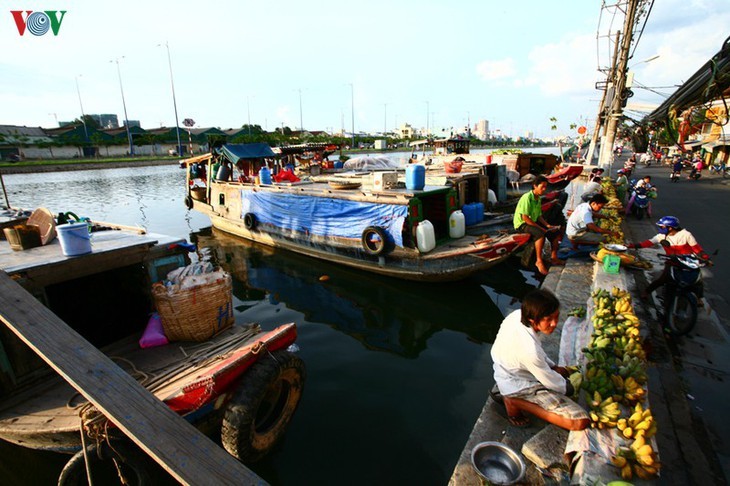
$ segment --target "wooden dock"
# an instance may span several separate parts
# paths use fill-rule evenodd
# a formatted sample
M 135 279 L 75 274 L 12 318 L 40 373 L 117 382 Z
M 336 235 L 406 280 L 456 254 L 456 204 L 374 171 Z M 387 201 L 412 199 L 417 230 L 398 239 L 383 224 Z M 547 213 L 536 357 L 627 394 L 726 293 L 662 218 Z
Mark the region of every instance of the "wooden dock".
M 0 272 L 0 320 L 132 440 L 176 479 L 183 484 L 197 485 L 208 484 L 234 485 L 249 484 L 266 484 L 263 480 L 230 455 L 177 414 L 172 411 L 102 353 L 79 335 L 4 272 Z

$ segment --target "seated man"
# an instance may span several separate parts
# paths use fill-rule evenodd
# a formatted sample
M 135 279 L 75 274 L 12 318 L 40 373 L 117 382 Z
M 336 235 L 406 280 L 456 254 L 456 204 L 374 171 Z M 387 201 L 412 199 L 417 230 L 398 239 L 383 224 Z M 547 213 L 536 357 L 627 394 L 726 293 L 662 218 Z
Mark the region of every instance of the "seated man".
M 557 253 L 558 249 L 558 240 L 560 236 L 559 226 L 550 225 L 542 216 L 541 197 L 547 191 L 548 179 L 542 175 L 535 178 L 532 190 L 522 196 L 516 207 L 513 219 L 513 226 L 517 231 L 531 235 L 535 243 L 536 265 L 540 274 L 547 275 L 548 271 L 543 260 L 542 254 L 546 237 L 551 241 L 551 250 L 552 264 L 557 265 L 565 263 L 558 259 Z
M 539 334 L 550 335 L 555 329 L 558 322 L 560 302 L 553 294 L 546 290 L 538 289 L 529 293 L 523 298 L 520 310 L 514 311 L 503 320 L 491 349 L 495 381 L 511 424 L 520 427 L 527 425 L 529 420 L 522 412 L 527 412 L 555 425 L 568 430 L 583 430 L 589 425 L 590 419 L 585 410 L 569 397 L 575 393 L 573 385 L 568 379 L 568 371 L 564 368 L 556 366 L 547 356 L 540 342 Z
M 602 228 L 595 224 L 594 219 L 603 219 L 605 216 L 598 214 L 603 207 L 607 202 L 606 197 L 602 194 L 594 194 L 588 202 L 584 202 L 576 207 L 568 219 L 566 230 L 566 235 L 576 249 L 579 244 L 585 244 L 594 245 L 603 241 L 605 235 L 615 235 L 615 233 Z
M 585 184 L 583 191 L 581 195 L 581 200 L 586 203 L 593 195 L 597 194 L 602 193 L 601 176 L 599 175 L 593 175 L 591 181 Z

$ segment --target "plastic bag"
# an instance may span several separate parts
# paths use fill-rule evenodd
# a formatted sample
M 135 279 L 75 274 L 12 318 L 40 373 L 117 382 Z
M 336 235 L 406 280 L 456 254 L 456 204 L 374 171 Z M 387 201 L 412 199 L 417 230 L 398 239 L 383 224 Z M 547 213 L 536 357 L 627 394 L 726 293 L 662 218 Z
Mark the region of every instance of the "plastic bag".
M 144 348 L 148 348 L 160 346 L 170 343 L 164 333 L 161 320 L 158 313 L 155 312 L 151 315 L 147 325 L 139 342 L 140 347 Z

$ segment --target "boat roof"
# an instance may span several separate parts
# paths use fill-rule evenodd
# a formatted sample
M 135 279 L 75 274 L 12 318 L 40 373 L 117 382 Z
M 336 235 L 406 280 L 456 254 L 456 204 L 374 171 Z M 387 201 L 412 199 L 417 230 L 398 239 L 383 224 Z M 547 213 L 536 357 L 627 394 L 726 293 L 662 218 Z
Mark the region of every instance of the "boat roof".
M 222 154 L 232 162 L 236 164 L 239 160 L 265 158 L 274 158 L 276 155 L 268 144 L 264 143 L 252 143 L 248 144 L 225 144 L 219 149 Z

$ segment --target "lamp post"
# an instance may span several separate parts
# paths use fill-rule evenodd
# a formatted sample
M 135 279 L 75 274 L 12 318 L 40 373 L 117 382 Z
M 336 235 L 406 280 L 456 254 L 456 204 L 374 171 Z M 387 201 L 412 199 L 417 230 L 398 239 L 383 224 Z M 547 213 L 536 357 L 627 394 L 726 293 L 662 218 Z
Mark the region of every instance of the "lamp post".
M 429 128 L 429 120 L 430 112 L 429 101 L 425 101 L 426 107 L 426 137 L 427 139 L 430 131 Z
M 126 104 L 124 96 L 123 87 L 120 68 L 119 65 L 119 60 L 124 58 L 124 56 L 109 62 L 115 62 L 117 66 L 118 76 L 120 87 L 120 89 L 123 105 L 125 120 L 125 126 L 129 145 L 130 151 L 130 155 L 134 156 L 134 149 L 133 142 L 129 126 L 127 113 Z
M 248 95 L 247 98 L 247 120 L 248 132 L 249 138 L 251 135 L 251 130 L 250 111 L 250 100 Z
M 82 116 L 81 119 L 84 129 L 85 135 L 85 139 L 88 143 L 88 141 L 89 140 L 87 127 L 85 120 L 85 116 L 82 103 L 79 86 L 78 79 L 81 75 L 79 75 L 75 77 L 75 81 L 77 93 L 80 105 L 81 112 Z
M 170 51 L 168 42 L 166 40 L 165 45 L 167 52 L 168 62 L 172 93 L 174 110 L 175 119 L 175 123 L 177 142 L 177 152 L 179 156 L 182 156 L 182 146 L 181 142 L 179 125 L 178 120 L 178 113 L 177 109 L 175 92 L 171 59 Z M 159 43 L 158 46 L 162 46 Z
M 304 131 L 303 127 L 303 123 L 302 104 L 302 100 L 301 89 L 298 89 L 299 97 L 299 101 L 300 121 L 300 132 Z
M 354 118 L 354 87 L 353 83 L 349 83 L 351 88 L 351 107 L 352 135 L 352 147 L 354 150 L 355 146 L 355 139 Z
M 386 136 L 387 130 L 387 107 L 388 103 L 384 103 L 384 129 L 383 136 Z

